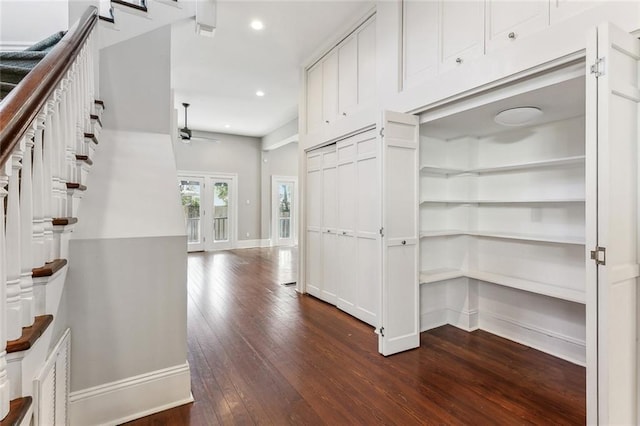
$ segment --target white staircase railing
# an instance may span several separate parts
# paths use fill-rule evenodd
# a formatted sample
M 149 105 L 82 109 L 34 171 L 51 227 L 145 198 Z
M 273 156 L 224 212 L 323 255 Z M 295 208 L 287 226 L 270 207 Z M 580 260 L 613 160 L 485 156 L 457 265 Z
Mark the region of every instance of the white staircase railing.
M 60 226 L 54 226 L 54 219 L 70 218 L 77 215 L 77 193 L 83 188 L 85 175 L 77 157 L 91 156 L 93 141 L 86 142 L 85 134 L 96 132 L 92 129 L 91 116 L 94 112 L 94 56 L 96 47 L 93 33 L 98 17 L 97 9 L 91 6 L 80 20 L 51 51 L 0 104 L 0 343 L 20 338 L 24 327 L 32 326 L 36 315 L 55 312 L 39 312 L 32 274 L 33 268 L 41 268 L 67 251 L 62 245 Z M 10 400 L 18 396 L 10 394 L 12 388 L 7 370 L 7 353 L 3 344 L 0 353 L 0 420 L 8 414 Z

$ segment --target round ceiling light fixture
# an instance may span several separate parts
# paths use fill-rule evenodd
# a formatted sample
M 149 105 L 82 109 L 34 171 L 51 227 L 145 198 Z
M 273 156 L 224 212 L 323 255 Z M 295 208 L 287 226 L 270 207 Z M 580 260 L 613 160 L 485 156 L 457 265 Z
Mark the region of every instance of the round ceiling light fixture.
M 265 96 L 265 94 L 262 90 L 258 90 L 257 92 L 256 90 L 256 96 L 261 97 Z
M 258 31 L 263 29 L 264 27 L 264 25 L 262 21 L 258 20 L 253 20 L 250 24 L 251 28 Z
M 532 123 L 542 115 L 543 113 L 540 108 L 529 106 L 519 107 L 507 109 L 500 112 L 495 116 L 494 121 L 500 125 L 512 127 L 523 126 Z

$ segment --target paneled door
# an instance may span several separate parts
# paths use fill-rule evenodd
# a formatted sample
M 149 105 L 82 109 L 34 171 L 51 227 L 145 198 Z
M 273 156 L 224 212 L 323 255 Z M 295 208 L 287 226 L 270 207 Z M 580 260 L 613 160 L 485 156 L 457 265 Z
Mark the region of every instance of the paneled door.
M 272 214 L 271 237 L 273 246 L 291 246 L 297 244 L 297 237 L 296 233 L 297 221 L 297 178 L 288 176 L 274 176 L 272 178 L 272 201 L 271 206 Z
M 196 251 L 204 251 L 204 241 L 202 215 L 203 211 L 202 200 L 203 196 L 204 180 L 202 177 L 178 177 L 182 206 L 185 218 L 185 225 L 187 237 L 187 247 L 189 252 Z
M 207 250 L 220 250 L 233 248 L 235 242 L 237 238 L 236 233 L 236 220 L 237 216 L 236 211 L 236 185 L 235 178 L 231 176 L 214 176 L 209 178 L 207 189 L 209 202 L 208 207 L 210 214 L 207 214 L 207 220 L 209 227 L 209 234 L 206 240 L 206 246 Z
M 587 166 L 586 172 L 587 186 L 586 218 L 588 231 L 585 257 L 587 271 L 587 424 L 638 424 L 638 292 L 637 288 L 640 271 L 638 208 L 638 142 L 640 135 L 640 40 L 610 24 L 602 24 L 588 39 L 587 54 L 586 103 L 587 121 L 586 144 Z

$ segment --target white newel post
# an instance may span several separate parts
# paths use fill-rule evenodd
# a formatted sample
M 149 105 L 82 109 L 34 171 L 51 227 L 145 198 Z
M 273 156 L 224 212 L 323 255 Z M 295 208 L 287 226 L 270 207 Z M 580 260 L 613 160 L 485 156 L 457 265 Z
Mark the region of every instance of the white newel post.
M 8 184 L 8 177 L 11 173 L 11 159 L 5 164 L 0 166 L 0 284 L 6 283 L 6 265 L 7 267 L 6 254 L 5 225 L 5 198 L 8 194 L 5 188 Z M 0 353 L 0 418 L 4 418 L 9 413 L 10 391 L 10 387 L 8 378 L 6 356 L 6 345 L 3 343 Z M 7 304 L 6 302 L 7 294 L 5 285 L 0 285 L 0 342 L 6 342 L 7 340 Z
M 46 104 L 36 118 L 36 131 L 34 140 L 32 174 L 32 179 L 33 219 L 32 226 L 33 230 L 32 239 L 32 265 L 35 267 L 42 267 L 47 259 L 45 255 L 45 232 L 44 213 L 45 209 L 44 204 L 45 189 L 44 172 L 43 145 L 44 133 L 49 130 L 44 128 L 48 118 L 47 112 L 49 109 L 48 104 Z
M 12 169 L 9 179 L 7 202 L 6 223 L 6 250 L 7 272 L 6 279 L 7 301 L 7 340 L 14 340 L 21 337 L 22 331 L 21 295 L 20 278 L 21 277 L 20 244 L 21 235 L 20 230 L 20 224 L 19 179 L 19 174 L 21 167 L 21 162 L 25 146 L 25 137 L 23 137 L 10 158 Z
M 32 160 L 33 147 L 34 147 L 33 137 L 36 131 L 36 121 L 27 131 L 25 139 L 25 150 L 22 161 L 22 166 L 20 184 L 20 230 L 21 234 L 20 245 L 20 259 L 21 263 L 20 286 L 21 312 L 22 310 L 21 327 L 27 327 L 33 324 L 34 316 L 33 303 L 34 305 L 33 290 L 32 270 L 34 266 L 32 253 L 33 243 L 33 201 Z
M 55 93 L 47 103 L 47 113 L 42 143 L 43 161 L 43 192 L 42 197 L 43 217 L 44 249 L 42 266 L 47 261 L 53 260 L 54 249 L 53 246 L 53 231 L 52 222 L 55 198 L 54 189 L 53 161 L 55 149 L 54 148 L 58 126 L 57 122 L 58 118 L 56 111 Z

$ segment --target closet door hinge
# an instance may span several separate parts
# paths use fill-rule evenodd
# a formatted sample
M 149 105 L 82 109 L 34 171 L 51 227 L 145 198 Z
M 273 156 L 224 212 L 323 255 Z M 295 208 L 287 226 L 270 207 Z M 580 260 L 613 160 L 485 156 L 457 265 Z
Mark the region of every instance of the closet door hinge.
M 384 127 L 381 128 L 379 133 L 381 137 L 384 137 Z
M 380 233 L 381 237 L 384 237 L 384 229 L 382 226 L 379 230 L 379 235 Z
M 596 78 L 605 75 L 605 71 L 604 67 L 605 63 L 605 59 L 606 58 L 602 57 L 597 59 L 595 63 L 590 66 L 590 73 L 595 75 Z
M 384 337 L 384 327 L 380 327 L 379 332 L 380 336 Z
M 596 249 L 590 252 L 590 258 L 595 261 L 596 265 L 606 265 L 606 248 L 604 247 L 596 247 Z

